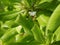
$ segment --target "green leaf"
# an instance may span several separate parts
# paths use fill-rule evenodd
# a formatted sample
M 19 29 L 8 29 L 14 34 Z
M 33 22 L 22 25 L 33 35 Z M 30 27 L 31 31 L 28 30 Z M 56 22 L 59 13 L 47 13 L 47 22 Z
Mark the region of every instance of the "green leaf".
M 41 15 L 48 16 L 46 17 L 50 17 L 52 13 L 52 11 L 44 9 L 36 9 L 37 13 L 37 15 L 36 13 L 37 18 Z M 48 13 L 48 14 L 47 15 L 47 13 Z
M 5 5 L 3 6 L 8 6 L 10 4 L 20 3 L 22 1 L 20 0 L 1 0 L 1 2 Z
M 30 3 L 29 1 L 31 0 L 24 0 L 24 1 L 22 1 L 23 6 L 24 5 L 24 7 L 30 8 L 30 5 L 29 4 Z M 29 2 L 29 3 L 28 2 Z
M 59 1 L 55 0 L 54 0 L 50 2 L 45 1 L 47 2 L 41 3 L 41 4 L 37 6 L 37 8 L 42 9 L 51 10 L 49 11 L 54 11 L 54 10 L 57 6 L 59 3 L 60 5 Z
M 32 41 L 33 40 L 34 40 L 33 36 L 30 35 L 26 33 L 20 33 L 22 34 L 18 34 L 16 37 L 16 42 L 21 42 L 28 43 Z
M 36 23 L 33 28 L 31 30 L 33 34 L 36 41 L 41 43 L 45 42 L 45 40 L 41 30 L 40 29 Z
M 45 29 L 46 27 L 48 22 L 52 12 L 47 10 L 41 10 L 37 12 L 37 18 L 35 19 L 37 19 L 40 26 L 40 30 L 41 28 L 45 33 Z M 47 15 L 47 13 L 48 13 L 48 14 Z
M 19 3 L 23 0 L 8 0 L 12 3 L 17 3 L 15 2 Z
M 60 12 L 59 14 L 60 10 L 60 6 L 59 4 L 52 14 L 47 25 L 46 30 L 50 31 L 51 32 L 57 31 L 56 30 L 60 25 Z
M 5 21 L 4 25 L 7 25 L 9 29 L 10 28 L 13 28 L 18 26 L 20 25 L 16 23 L 15 20 L 8 20 L 10 21 Z
M 9 11 L 13 11 L 15 9 L 14 5 L 8 5 L 7 10 Z
M 31 32 L 31 28 L 32 28 L 34 24 L 31 18 L 26 19 L 26 17 L 22 15 L 19 15 L 16 20 L 15 22 L 16 22 L 22 26 L 24 28 L 25 32 L 30 33 Z
M 5 7 L 3 3 L 1 3 L 3 1 L 0 0 L 0 9 L 0 13 L 4 12 L 4 9 Z
M 40 0 L 36 1 L 38 0 L 24 0 L 24 6 L 29 8 L 33 9 L 34 5 L 40 2 Z
M 36 1 L 38 0 L 35 0 L 34 7 L 35 6 L 40 5 L 38 4 L 42 1 L 40 0 Z M 34 1 L 34 0 L 33 0 L 33 1 Z
M 1 40 L 3 41 L 1 42 L 5 42 L 9 40 L 17 34 L 18 34 L 18 33 L 14 27 L 13 29 L 9 29 L 0 39 Z
M 55 37 L 54 36 L 55 40 L 54 43 L 56 41 L 60 41 L 60 25 L 54 33 Z
M 41 45 L 37 43 L 10 43 L 8 44 L 4 44 L 7 45 Z
M 60 45 L 60 41 L 55 41 L 57 42 L 54 42 L 50 45 Z
M 46 26 L 48 22 L 49 18 L 50 17 L 43 14 L 41 14 L 37 19 L 39 23 L 40 26 Z
M 17 15 L 21 12 L 17 11 L 10 11 L 6 12 L 0 13 L 0 20 L 5 21 L 13 19 L 16 19 Z

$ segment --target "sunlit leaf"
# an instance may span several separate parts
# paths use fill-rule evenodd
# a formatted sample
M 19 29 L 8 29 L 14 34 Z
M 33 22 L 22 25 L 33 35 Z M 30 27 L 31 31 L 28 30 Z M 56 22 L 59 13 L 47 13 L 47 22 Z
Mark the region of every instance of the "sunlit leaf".
M 32 31 L 32 32 L 34 36 L 35 40 L 41 43 L 43 43 L 45 41 L 44 38 L 44 37 L 41 30 L 39 29 L 38 25 L 35 24 L 31 31 Z

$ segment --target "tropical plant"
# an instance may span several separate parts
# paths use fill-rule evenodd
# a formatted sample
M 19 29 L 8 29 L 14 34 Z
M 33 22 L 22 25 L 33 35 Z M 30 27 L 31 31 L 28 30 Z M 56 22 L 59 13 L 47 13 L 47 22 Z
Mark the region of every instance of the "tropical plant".
M 0 0 L 0 45 L 60 45 L 60 0 Z

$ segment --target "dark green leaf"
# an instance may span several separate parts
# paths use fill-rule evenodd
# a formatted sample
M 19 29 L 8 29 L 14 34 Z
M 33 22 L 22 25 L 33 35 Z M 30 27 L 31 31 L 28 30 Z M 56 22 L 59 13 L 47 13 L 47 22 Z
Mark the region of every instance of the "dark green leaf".
M 31 28 L 32 28 L 34 24 L 31 18 L 26 19 L 26 17 L 22 15 L 19 15 L 17 18 L 16 22 L 21 25 L 22 25 L 23 29 L 24 27 L 25 32 L 31 32 Z

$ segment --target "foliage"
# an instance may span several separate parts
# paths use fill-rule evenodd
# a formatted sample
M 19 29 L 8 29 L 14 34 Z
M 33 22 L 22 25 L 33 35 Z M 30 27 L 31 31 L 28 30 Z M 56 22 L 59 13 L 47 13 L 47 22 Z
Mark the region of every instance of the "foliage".
M 0 45 L 60 45 L 60 0 L 0 0 Z

